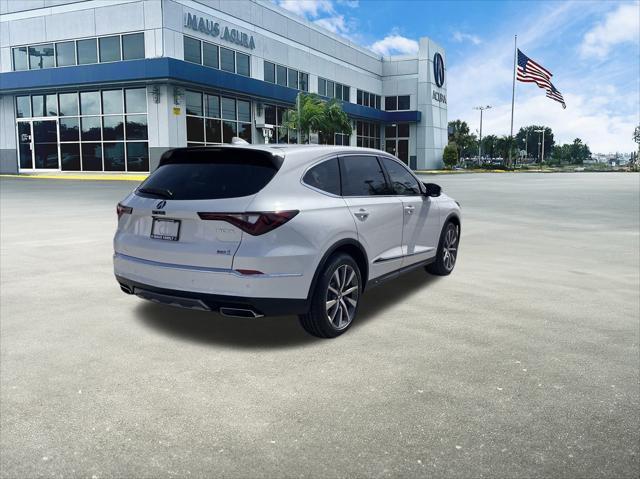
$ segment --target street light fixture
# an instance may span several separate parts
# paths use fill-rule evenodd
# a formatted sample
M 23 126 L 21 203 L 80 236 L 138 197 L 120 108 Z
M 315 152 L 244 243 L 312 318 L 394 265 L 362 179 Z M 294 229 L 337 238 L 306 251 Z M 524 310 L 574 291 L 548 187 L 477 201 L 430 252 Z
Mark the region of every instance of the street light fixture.
M 542 169 L 542 164 L 544 160 L 544 137 L 545 129 L 543 128 L 544 129 L 535 130 L 533 131 L 540 133 L 542 133 L 542 143 L 540 159 L 540 165 Z M 540 142 L 539 140 L 539 144 L 540 146 Z
M 480 112 L 480 119 L 479 140 L 479 147 L 478 151 L 479 161 L 481 161 L 482 132 L 483 111 L 486 110 L 493 108 L 490 104 L 485 106 L 479 106 L 472 108 L 475 110 L 479 110 Z

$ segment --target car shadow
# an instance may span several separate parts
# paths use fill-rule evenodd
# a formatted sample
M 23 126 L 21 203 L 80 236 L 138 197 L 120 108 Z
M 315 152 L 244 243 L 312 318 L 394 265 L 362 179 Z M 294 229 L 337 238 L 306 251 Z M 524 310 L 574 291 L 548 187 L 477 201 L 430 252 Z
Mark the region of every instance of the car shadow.
M 146 326 L 154 330 L 173 337 L 193 342 L 243 348 L 278 348 L 295 347 L 322 341 L 306 333 L 299 324 L 296 316 L 267 317 L 255 319 L 226 317 L 216 313 L 183 309 L 142 300 L 135 308 L 137 318 Z M 425 288 L 439 278 L 426 274 L 423 269 L 419 269 L 377 287 L 363 296 L 359 312 L 354 327 L 369 321 L 388 308 L 420 289 Z

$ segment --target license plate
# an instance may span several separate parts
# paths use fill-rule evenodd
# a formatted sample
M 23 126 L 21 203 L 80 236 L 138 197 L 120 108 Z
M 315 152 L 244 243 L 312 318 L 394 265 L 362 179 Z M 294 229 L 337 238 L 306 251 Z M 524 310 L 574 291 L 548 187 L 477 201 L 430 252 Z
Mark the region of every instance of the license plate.
M 153 218 L 151 233 L 151 238 L 172 241 L 178 241 L 181 221 L 180 220 L 157 218 Z

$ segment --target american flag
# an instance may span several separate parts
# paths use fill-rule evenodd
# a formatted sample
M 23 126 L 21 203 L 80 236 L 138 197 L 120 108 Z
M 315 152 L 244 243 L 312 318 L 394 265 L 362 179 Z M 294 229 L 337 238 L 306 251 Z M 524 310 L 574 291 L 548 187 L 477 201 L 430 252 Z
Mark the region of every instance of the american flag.
M 546 90 L 546 96 L 562 104 L 563 108 L 567 108 L 561 93 L 555 87 L 551 82 L 551 78 L 553 74 L 539 64 L 528 57 L 518 49 L 517 54 L 517 79 L 522 82 L 529 83 L 534 83 L 539 87 Z

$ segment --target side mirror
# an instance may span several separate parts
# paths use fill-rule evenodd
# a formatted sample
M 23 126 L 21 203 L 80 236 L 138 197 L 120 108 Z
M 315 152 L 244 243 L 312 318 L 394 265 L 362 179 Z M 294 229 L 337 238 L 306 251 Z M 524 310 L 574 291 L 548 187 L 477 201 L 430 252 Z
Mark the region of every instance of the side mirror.
M 425 187 L 425 191 L 424 195 L 430 197 L 439 197 L 441 194 L 441 187 L 438 185 L 434 183 L 423 183 Z

